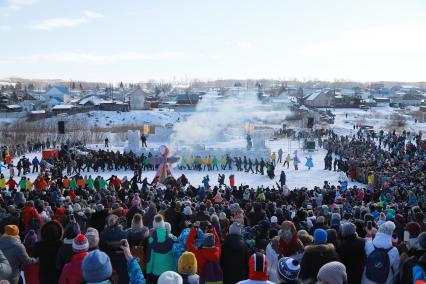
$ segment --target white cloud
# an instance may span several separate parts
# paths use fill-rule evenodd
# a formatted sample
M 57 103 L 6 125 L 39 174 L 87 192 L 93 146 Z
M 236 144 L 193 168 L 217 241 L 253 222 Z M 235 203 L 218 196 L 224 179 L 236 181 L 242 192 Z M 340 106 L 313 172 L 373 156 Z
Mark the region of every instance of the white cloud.
M 104 17 L 102 14 L 91 11 L 85 10 L 80 13 L 80 16 L 76 17 L 63 17 L 46 19 L 42 21 L 31 26 L 32 29 L 41 30 L 49 30 L 61 28 L 70 28 L 75 27 L 88 22 L 92 20 Z
M 70 62 L 83 63 L 87 62 L 104 63 L 113 63 L 125 61 L 132 61 L 155 60 L 166 60 L 183 58 L 185 55 L 181 53 L 175 52 L 157 52 L 153 53 L 133 52 L 123 52 L 104 55 L 97 54 L 80 51 L 70 51 L 68 52 L 44 53 L 35 54 L 27 56 L 22 56 L 3 60 L 3 62 L 10 62 L 8 63 L 17 62 L 43 62 L 47 61 L 58 62 Z M 1 63 L 1 57 L 0 60 Z
M 31 5 L 35 3 L 37 1 L 35 0 L 8 0 L 4 1 L 3 5 L 0 5 L 0 14 L 6 15 L 11 12 L 14 11 L 21 9 L 22 7 Z

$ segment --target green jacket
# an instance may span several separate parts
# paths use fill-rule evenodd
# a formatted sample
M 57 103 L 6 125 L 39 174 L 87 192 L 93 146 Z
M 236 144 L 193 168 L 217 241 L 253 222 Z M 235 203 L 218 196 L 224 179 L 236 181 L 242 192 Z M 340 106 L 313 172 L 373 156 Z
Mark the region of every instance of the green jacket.
M 87 186 L 89 189 L 93 189 L 94 185 L 94 180 L 91 178 L 90 177 L 87 181 Z
M 164 271 L 175 271 L 175 263 L 172 250 L 173 240 L 168 236 L 167 231 L 163 228 L 157 228 L 154 232 L 149 238 L 148 251 L 148 262 L 146 268 L 147 274 L 152 274 L 157 276 L 161 275 Z

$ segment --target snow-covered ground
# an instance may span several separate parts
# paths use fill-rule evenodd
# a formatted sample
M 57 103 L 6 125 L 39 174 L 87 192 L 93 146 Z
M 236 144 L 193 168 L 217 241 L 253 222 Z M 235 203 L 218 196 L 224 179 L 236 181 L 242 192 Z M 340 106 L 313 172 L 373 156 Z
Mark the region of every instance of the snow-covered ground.
M 389 129 L 389 125 L 392 115 L 399 114 L 403 116 L 406 120 L 406 125 L 402 128 L 408 131 L 426 131 L 426 122 L 422 123 L 419 122 L 415 123 L 415 119 L 404 113 L 416 108 L 409 108 L 403 111 L 397 108 L 387 107 L 374 107 L 367 111 L 356 108 L 357 109 L 334 109 L 333 112 L 336 115 L 334 125 L 332 126 L 335 131 L 342 134 L 352 133 L 354 124 L 373 126 L 375 130 L 385 129 Z
M 279 181 L 280 170 L 284 170 L 287 176 L 287 184 L 290 189 L 303 187 L 312 188 L 315 186 L 322 186 L 325 181 L 329 181 L 331 184 L 338 185 L 339 173 L 324 170 L 324 157 L 327 152 L 323 149 L 318 149 L 313 152 L 303 152 L 298 141 L 291 141 L 284 139 L 282 140 L 267 141 L 267 145 L 273 152 L 277 152 L 280 148 L 284 150 L 283 161 L 289 152 L 292 157 L 295 150 L 297 150 L 299 158 L 302 162 L 299 166 L 299 170 L 295 171 L 291 162 L 289 170 L 281 165 L 277 165 L 275 172 L 276 177 L 273 181 L 265 175 L 254 174 L 236 171 L 234 165 L 234 170 L 216 171 L 196 171 L 180 170 L 175 167 L 171 170 L 176 178 L 185 173 L 191 184 L 198 186 L 202 184 L 203 177 L 209 174 L 211 185 L 216 185 L 218 174 L 225 173 L 227 183 L 229 183 L 228 176 L 234 173 L 236 185 L 243 184 L 250 185 L 254 187 L 261 186 L 272 186 Z M 90 175 L 94 177 L 99 175 L 108 178 L 112 175 L 116 175 L 121 178 L 125 176 L 130 179 L 133 174 L 131 171 L 123 171 L 102 172 L 98 173 L 92 172 L 82 172 L 83 176 Z M 308 155 L 312 155 L 314 167 L 309 171 L 304 165 Z M 147 177 L 151 181 L 155 175 L 155 171 L 143 172 L 143 177 Z M 34 153 L 26 156 L 31 160 L 35 156 L 41 157 L 41 153 Z M 118 151 L 122 151 L 123 147 L 112 146 L 109 150 Z M 94 149 L 105 149 L 103 145 L 90 145 Z M 155 148 L 161 145 L 159 143 L 147 145 L 151 148 Z M 37 174 L 30 174 L 26 176 L 34 179 Z M 350 182 L 349 185 L 356 185 L 362 187 L 362 184 Z M 13 163 L 17 163 L 18 158 L 15 158 Z M 245 143 L 241 139 L 239 143 Z M 236 142 L 235 145 L 239 144 Z
M 299 157 L 302 162 L 298 171 L 294 170 L 291 164 L 289 170 L 279 165 L 275 169 L 276 179 L 272 180 L 265 176 L 233 171 L 215 171 L 209 172 L 181 171 L 174 167 L 173 172 L 175 177 L 185 174 L 193 185 L 200 185 L 203 177 L 209 173 L 213 185 L 217 183 L 217 174 L 224 172 L 228 181 L 229 174 L 235 174 L 236 184 L 249 184 L 253 186 L 272 186 L 278 181 L 281 170 L 285 170 L 287 177 L 287 183 L 290 188 L 321 186 L 326 180 L 335 185 L 338 184 L 339 173 L 323 170 L 325 150 L 319 149 L 311 153 L 304 153 L 301 149 L 301 142 L 283 139 L 272 141 L 267 141 L 267 145 L 273 152 L 277 152 L 280 147 L 284 150 L 283 160 L 288 152 L 292 157 L 295 150 L 299 151 Z M 85 113 L 69 116 L 67 120 L 81 121 L 83 125 L 90 127 L 98 126 L 104 128 L 120 126 L 140 126 L 146 123 L 158 125 L 175 124 L 186 121 L 193 113 L 183 113 L 164 111 L 144 111 L 118 112 L 110 112 L 94 111 L 96 112 Z M 367 111 L 356 109 L 336 109 L 332 111 L 336 115 L 334 125 L 328 126 L 339 134 L 348 135 L 354 133 L 353 124 L 371 125 L 376 129 L 388 129 L 390 116 L 395 113 L 401 113 L 401 110 L 388 107 L 377 107 Z M 270 114 L 266 115 L 265 110 L 260 108 L 252 113 L 257 126 L 280 127 L 284 119 L 285 110 L 274 114 L 277 122 L 270 120 Z M 224 141 L 212 141 L 203 143 L 206 147 L 217 148 L 244 148 L 246 142 L 243 135 L 235 135 Z M 406 125 L 404 129 L 412 131 L 426 130 L 426 123 L 414 123 L 414 119 L 402 113 L 406 120 Z M 123 151 L 127 143 L 115 138 L 111 132 L 108 136 L 112 144 L 111 150 Z M 95 176 L 100 175 L 107 177 L 113 174 L 123 177 L 131 178 L 133 172 L 127 171 L 106 173 L 97 173 L 91 172 L 82 174 Z M 313 156 L 314 168 L 308 171 L 304 165 L 308 154 Z M 157 149 L 162 143 L 154 143 L 148 140 L 148 148 Z M 142 173 L 150 180 L 154 179 L 155 171 Z M 103 145 L 89 145 L 94 149 L 103 148 Z M 36 155 L 41 156 L 41 153 L 28 155 L 30 159 Z M 50 118 L 48 122 L 53 123 L 58 118 Z M 268 118 L 262 125 L 262 118 Z M 34 178 L 34 173 L 28 176 Z

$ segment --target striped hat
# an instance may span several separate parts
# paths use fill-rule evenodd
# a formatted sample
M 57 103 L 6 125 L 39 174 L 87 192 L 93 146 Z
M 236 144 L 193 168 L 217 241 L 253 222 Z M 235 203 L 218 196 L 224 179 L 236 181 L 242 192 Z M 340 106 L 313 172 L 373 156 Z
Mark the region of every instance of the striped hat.
M 279 260 L 277 269 L 280 279 L 284 281 L 287 280 L 296 280 L 300 271 L 300 265 L 298 261 L 293 259 L 289 257 L 284 257 Z
M 261 253 L 255 253 L 250 257 L 249 262 L 249 279 L 251 280 L 264 281 L 268 280 L 268 272 L 267 270 L 268 266 L 267 256 Z
M 78 253 L 88 251 L 89 247 L 89 243 L 87 237 L 82 234 L 78 234 L 74 239 L 72 245 L 73 252 Z

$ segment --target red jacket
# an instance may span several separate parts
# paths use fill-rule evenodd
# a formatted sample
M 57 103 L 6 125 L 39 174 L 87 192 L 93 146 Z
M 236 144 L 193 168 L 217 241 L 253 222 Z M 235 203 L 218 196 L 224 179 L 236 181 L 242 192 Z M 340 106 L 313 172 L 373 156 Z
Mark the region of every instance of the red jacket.
M 25 229 L 28 230 L 31 223 L 31 220 L 33 216 L 38 219 L 39 224 L 41 224 L 41 217 L 38 212 L 34 207 L 30 206 L 25 206 L 22 212 L 22 217 Z
M 88 255 L 88 252 L 84 252 L 75 254 L 71 257 L 71 261 L 65 265 L 61 273 L 60 279 L 59 280 L 59 284 L 80 284 L 83 280 L 82 268 L 82 263 L 85 256 Z
M 197 234 L 197 228 L 192 228 L 186 242 L 187 249 L 191 252 L 195 254 L 197 261 L 198 273 L 203 279 L 204 275 L 204 269 L 207 262 L 219 262 L 221 254 L 221 244 L 220 239 L 214 227 L 209 232 L 214 234 L 215 238 L 215 247 L 211 248 L 200 248 L 200 249 L 195 246 L 195 238 Z
M 14 179 L 10 179 L 6 182 L 6 186 L 7 185 L 9 186 L 9 190 L 14 190 L 17 185 L 16 181 Z

